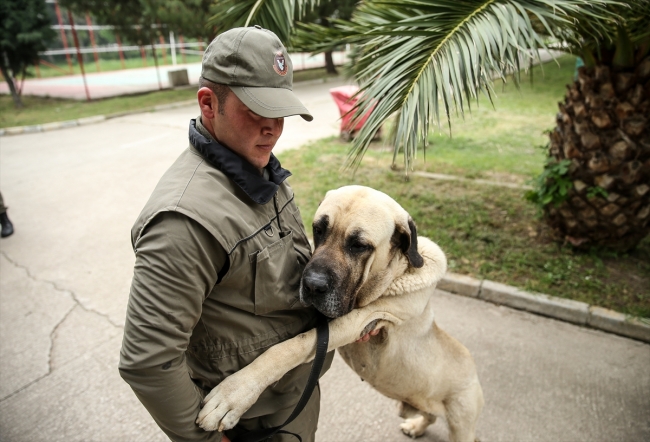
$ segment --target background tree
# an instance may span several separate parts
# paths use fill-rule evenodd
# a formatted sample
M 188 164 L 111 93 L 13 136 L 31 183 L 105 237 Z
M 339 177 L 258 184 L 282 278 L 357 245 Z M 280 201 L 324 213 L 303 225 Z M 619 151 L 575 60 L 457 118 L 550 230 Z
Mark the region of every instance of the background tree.
M 38 52 L 46 49 L 49 41 L 55 36 L 55 32 L 50 28 L 50 22 L 44 0 L 1 0 L 0 5 L 0 69 L 4 78 L 8 85 L 16 107 L 21 108 L 22 104 L 19 92 L 16 88 L 16 80 L 19 75 L 24 75 L 27 67 L 33 65 L 38 59 Z
M 155 0 L 157 10 L 156 15 L 159 21 L 169 30 L 183 35 L 186 37 L 200 39 L 208 43 L 216 36 L 217 30 L 207 24 L 207 20 L 212 14 L 213 0 Z
M 155 42 L 160 34 L 161 27 L 158 14 L 159 6 L 156 0 L 59 0 L 60 5 L 80 15 L 91 11 L 97 22 L 114 27 L 114 31 L 122 40 L 126 40 L 141 46 L 151 46 L 155 64 L 158 70 L 157 54 L 154 48 Z M 161 89 L 160 76 L 158 72 L 159 85 Z
M 159 68 L 155 45 L 160 36 L 166 37 L 170 30 L 188 37 L 201 38 L 209 42 L 216 32 L 207 28 L 206 23 L 211 3 L 209 0 L 59 0 L 62 6 L 68 8 L 78 14 L 84 14 L 90 10 L 98 23 L 115 27 L 114 31 L 123 40 L 129 41 L 140 46 L 147 46 L 151 48 L 157 70 Z
M 303 23 L 313 23 L 326 28 L 332 27 L 332 20 L 350 20 L 359 0 L 332 0 L 321 2 L 310 12 L 299 20 Z M 331 48 L 324 51 L 326 73 L 330 74 L 338 74 L 332 55 L 333 51 Z M 291 41 L 286 43 L 291 45 Z

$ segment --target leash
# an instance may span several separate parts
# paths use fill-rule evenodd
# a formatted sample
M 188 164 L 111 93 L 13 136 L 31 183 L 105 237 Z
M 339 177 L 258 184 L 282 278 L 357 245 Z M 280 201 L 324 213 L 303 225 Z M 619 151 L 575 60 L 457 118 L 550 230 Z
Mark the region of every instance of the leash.
M 276 434 L 289 434 L 294 436 L 301 442 L 302 438 L 297 434 L 281 429 L 293 421 L 301 412 L 310 399 L 314 389 L 318 382 L 319 376 L 326 357 L 329 339 L 329 332 L 328 323 L 325 317 L 321 316 L 320 322 L 317 328 L 317 340 L 316 353 L 307 383 L 301 396 L 293 411 L 287 420 L 280 426 L 257 430 L 252 430 L 235 437 L 231 442 L 261 442 L 269 440 Z

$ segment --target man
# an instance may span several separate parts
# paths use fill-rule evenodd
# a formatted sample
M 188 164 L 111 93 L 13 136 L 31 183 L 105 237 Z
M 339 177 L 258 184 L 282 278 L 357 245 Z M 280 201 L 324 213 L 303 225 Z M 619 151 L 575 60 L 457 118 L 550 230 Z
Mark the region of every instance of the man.
M 132 229 L 132 242 L 136 257 L 120 360 L 120 373 L 160 427 L 174 441 L 226 441 L 244 431 L 281 425 L 289 417 L 307 381 L 311 364 L 297 367 L 261 395 L 257 403 L 244 415 L 239 425 L 225 436 L 217 432 L 205 432 L 195 424 L 202 398 L 225 377 L 249 364 L 268 347 L 316 326 L 316 310 L 302 307 L 298 299 L 299 280 L 312 251 L 291 189 L 285 180 L 290 174 L 271 153 L 283 130 L 284 116 L 299 115 L 311 122 L 312 116 L 292 92 L 292 65 L 285 48 L 274 33 L 257 27 L 232 29 L 220 35 L 205 49 L 198 98 L 201 116 L 189 124 L 189 146 L 163 176 Z M 313 441 L 319 412 L 320 391 L 316 388 L 304 410 L 285 430 L 299 434 L 304 442 Z M 298 440 L 286 434 L 276 436 L 274 441 Z M 329 354 L 322 373 L 330 367 L 333 353 Z

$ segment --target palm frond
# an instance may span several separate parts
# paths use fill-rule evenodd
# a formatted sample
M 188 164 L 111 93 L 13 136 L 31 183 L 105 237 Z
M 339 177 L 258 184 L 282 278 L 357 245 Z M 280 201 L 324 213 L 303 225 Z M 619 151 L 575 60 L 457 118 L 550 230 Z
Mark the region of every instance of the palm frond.
M 354 73 L 361 86 L 354 118 L 359 118 L 371 109 L 370 116 L 355 140 L 348 157 L 347 165 L 354 168 L 358 166 L 376 132 L 391 115 L 397 116 L 394 144 L 395 156 L 402 151 L 406 170 L 412 170 L 419 146 L 427 147 L 429 129 L 434 126 L 441 128 L 441 119 L 449 122 L 452 114 L 463 114 L 482 93 L 491 98 L 493 77 L 505 78 L 509 73 L 517 73 L 532 60 L 539 58 L 538 49 L 546 47 L 543 38 L 532 28 L 531 19 L 539 21 L 551 36 L 558 26 L 573 27 L 581 17 L 594 21 L 593 29 L 602 32 L 606 29 L 597 24 L 608 18 L 604 7 L 611 1 L 561 0 L 406 0 L 402 1 L 369 1 L 362 4 L 349 22 L 337 21 L 335 35 L 339 43 L 352 43 L 360 46 L 360 55 L 354 62 Z M 314 25 L 300 29 L 315 32 Z M 302 43 L 309 39 L 299 33 Z
M 273 31 L 285 45 L 288 45 L 294 26 L 295 21 L 303 17 L 306 12 L 318 4 L 321 0 L 216 0 L 211 8 L 214 14 L 208 21 L 208 26 L 216 28 L 218 33 L 235 27 L 257 25 Z

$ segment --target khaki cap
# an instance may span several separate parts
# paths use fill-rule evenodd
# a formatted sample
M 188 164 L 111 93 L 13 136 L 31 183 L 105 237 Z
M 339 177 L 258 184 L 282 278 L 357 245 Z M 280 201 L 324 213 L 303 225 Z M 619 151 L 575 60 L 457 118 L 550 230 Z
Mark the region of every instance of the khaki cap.
M 257 114 L 267 118 L 277 118 L 298 115 L 308 121 L 312 121 L 313 117 L 292 91 L 293 75 L 293 65 L 283 44 L 273 32 L 257 26 L 242 28 L 234 28 L 219 35 L 210 43 L 203 55 L 201 76 L 214 83 L 227 85 L 248 108 Z

